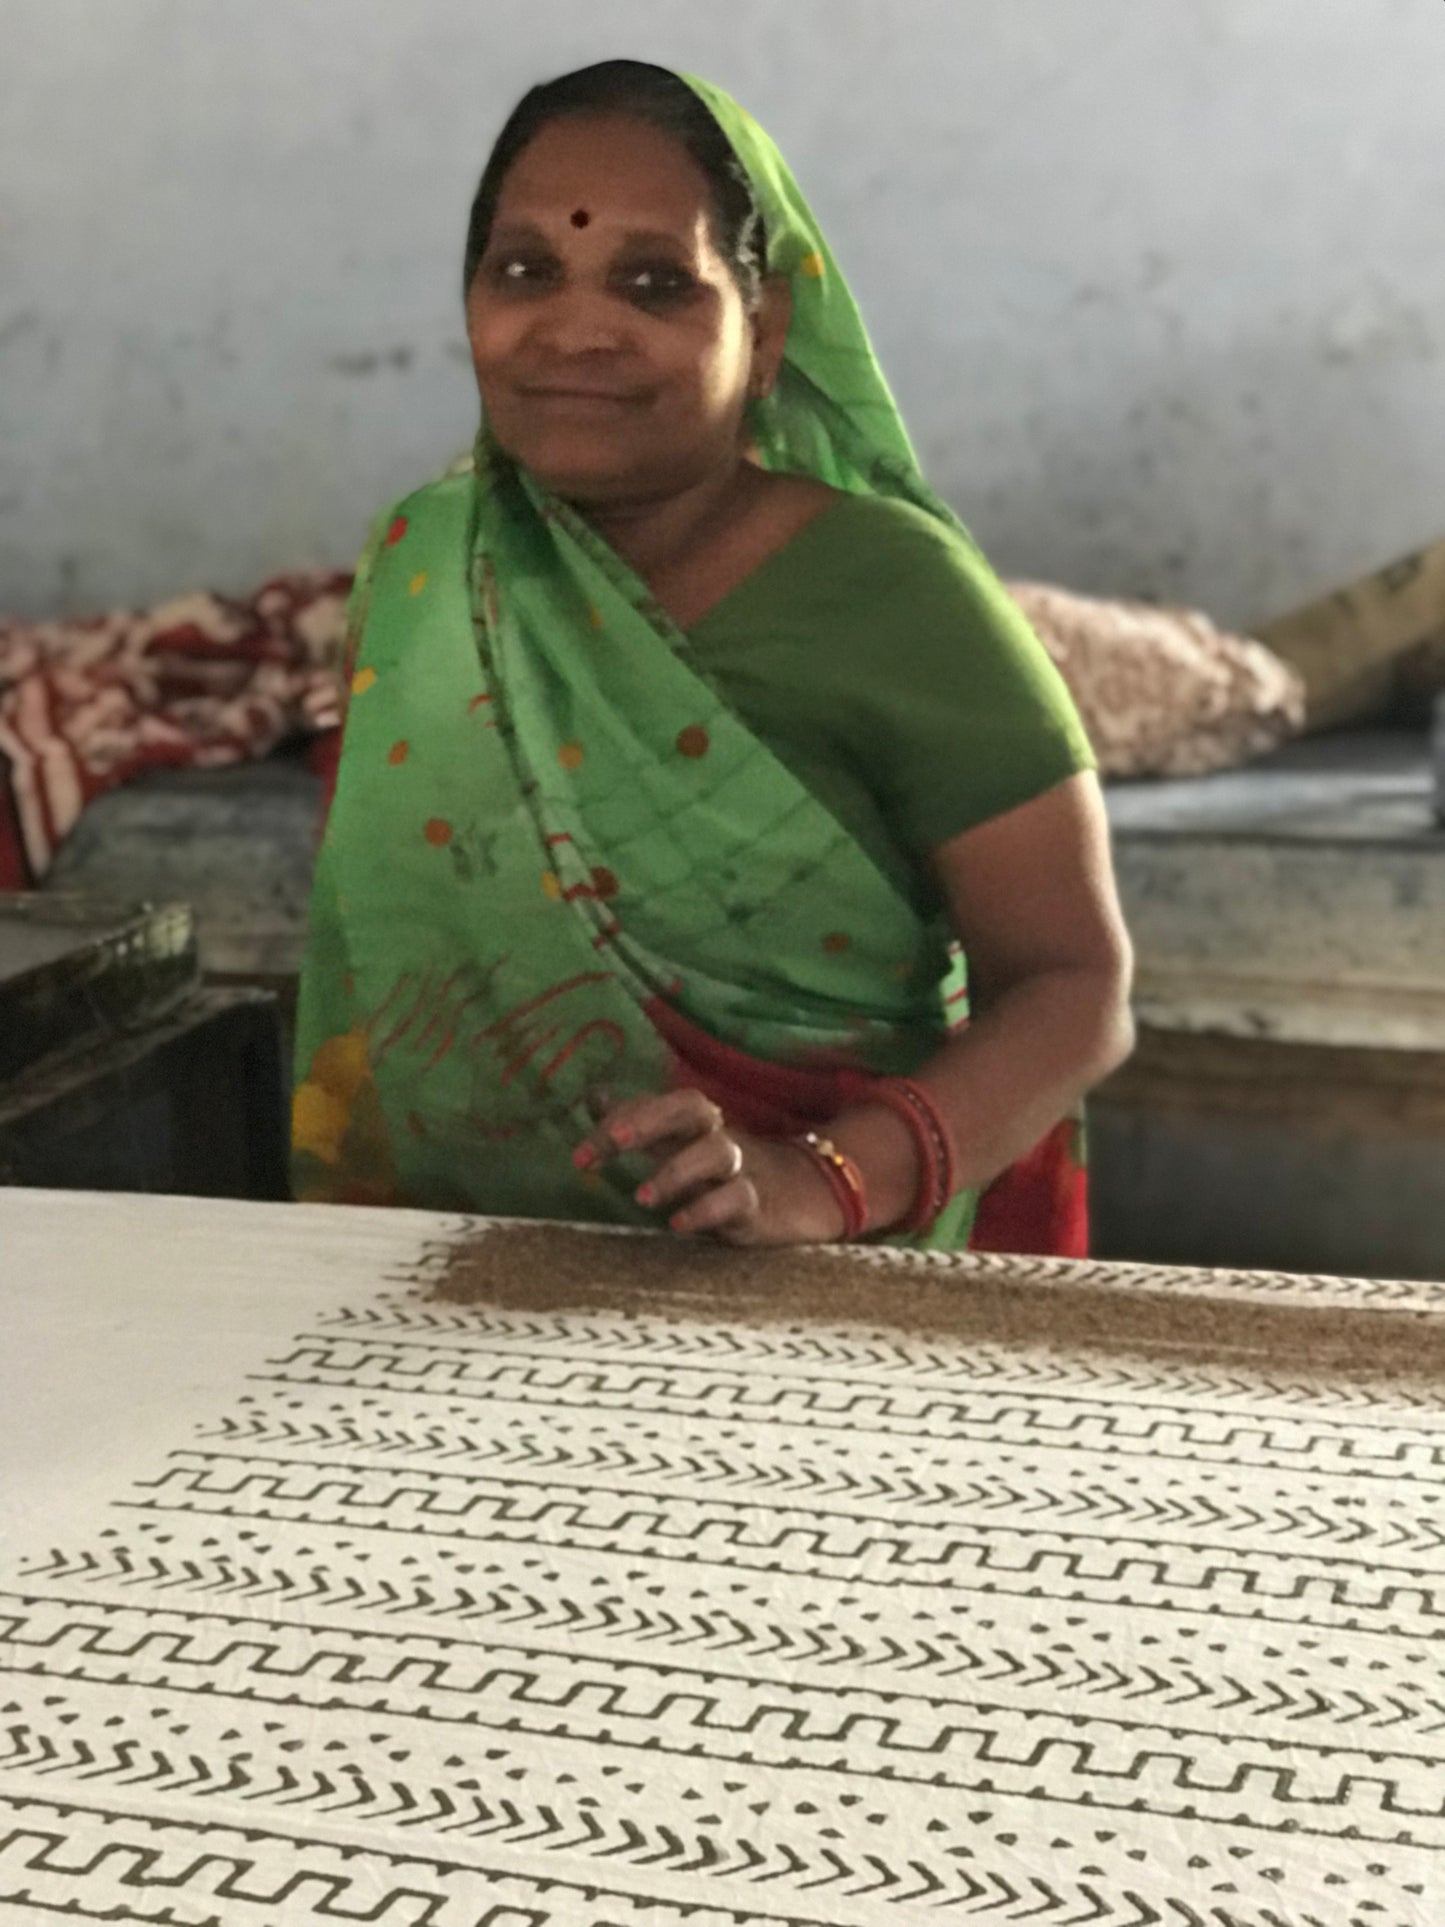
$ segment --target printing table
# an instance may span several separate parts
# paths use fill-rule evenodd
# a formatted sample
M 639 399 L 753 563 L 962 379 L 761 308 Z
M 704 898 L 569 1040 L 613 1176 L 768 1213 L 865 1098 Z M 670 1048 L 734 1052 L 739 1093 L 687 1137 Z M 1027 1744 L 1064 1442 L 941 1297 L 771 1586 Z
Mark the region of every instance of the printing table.
M 125 1921 L 176 1927 L 602 1927 L 1043 1922 L 1045 1927 L 1439 1927 L 1445 1916 L 1445 1412 L 1445 1287 L 984 1259 L 837 1258 L 797 1286 L 796 1259 L 722 1255 L 634 1234 L 543 1232 L 420 1214 L 0 1190 L 0 1922 Z

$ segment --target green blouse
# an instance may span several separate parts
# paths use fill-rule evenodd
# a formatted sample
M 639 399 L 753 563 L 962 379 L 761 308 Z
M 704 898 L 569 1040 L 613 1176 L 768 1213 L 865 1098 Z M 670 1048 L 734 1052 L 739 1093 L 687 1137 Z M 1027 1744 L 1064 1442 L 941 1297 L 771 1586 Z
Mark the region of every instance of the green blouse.
M 692 663 L 743 721 L 857 840 L 878 867 L 926 914 L 942 907 L 928 854 L 952 838 L 1045 792 L 1096 762 L 1064 682 L 1022 614 L 979 553 L 921 509 L 894 500 L 849 495 L 827 508 L 696 624 L 688 635 Z

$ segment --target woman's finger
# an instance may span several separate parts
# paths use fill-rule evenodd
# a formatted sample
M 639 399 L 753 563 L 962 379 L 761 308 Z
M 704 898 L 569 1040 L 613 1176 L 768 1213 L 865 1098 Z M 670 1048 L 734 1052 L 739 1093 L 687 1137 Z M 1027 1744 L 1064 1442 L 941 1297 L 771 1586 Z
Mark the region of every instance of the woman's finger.
M 758 1220 L 760 1205 L 757 1190 L 749 1176 L 741 1176 L 707 1190 L 698 1198 L 675 1213 L 669 1221 L 672 1231 L 687 1234 L 709 1233 L 732 1237 L 744 1235 Z
M 574 1154 L 574 1161 L 581 1170 L 632 1150 L 648 1151 L 664 1140 L 675 1138 L 686 1141 L 720 1130 L 723 1120 L 721 1110 L 697 1090 L 691 1088 L 633 1099 L 609 1111 Z
M 637 1201 L 650 1208 L 665 1209 L 690 1199 L 697 1192 L 729 1183 L 742 1175 L 744 1161 L 741 1147 L 735 1138 L 720 1130 L 714 1130 L 680 1148 L 636 1193 Z

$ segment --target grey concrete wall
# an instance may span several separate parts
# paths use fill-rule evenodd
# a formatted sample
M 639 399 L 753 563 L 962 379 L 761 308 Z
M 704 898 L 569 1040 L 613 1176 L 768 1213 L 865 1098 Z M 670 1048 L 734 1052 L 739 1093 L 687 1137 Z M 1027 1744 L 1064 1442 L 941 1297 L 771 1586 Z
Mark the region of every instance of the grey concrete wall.
M 689 65 L 733 88 L 784 144 L 852 277 L 929 469 L 1003 568 L 1093 588 L 1183 597 L 1247 624 L 1445 529 L 1445 248 L 1441 244 L 1445 7 L 1432 0 L 585 0 L 0 0 L 0 609 L 39 613 L 156 596 L 199 582 L 237 588 L 294 563 L 350 561 L 373 508 L 432 472 L 469 439 L 474 413 L 456 292 L 464 213 L 483 153 L 507 106 L 528 80 L 616 51 Z

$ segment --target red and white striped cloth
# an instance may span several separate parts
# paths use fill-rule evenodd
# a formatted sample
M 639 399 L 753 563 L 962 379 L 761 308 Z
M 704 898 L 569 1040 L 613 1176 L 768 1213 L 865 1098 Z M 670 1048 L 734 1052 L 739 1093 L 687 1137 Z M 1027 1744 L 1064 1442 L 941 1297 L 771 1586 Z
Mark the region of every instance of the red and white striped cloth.
M 166 767 L 215 767 L 264 756 L 289 736 L 315 735 L 325 763 L 339 723 L 339 679 L 348 573 L 316 570 L 277 577 L 249 598 L 233 600 L 202 592 L 184 595 L 151 610 L 37 624 L 0 620 L 0 888 L 25 889 L 40 883 L 64 837 L 93 797 L 145 771 Z

